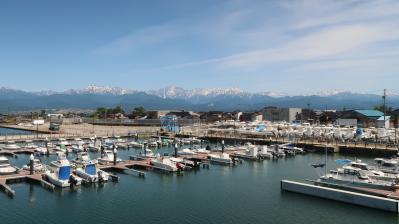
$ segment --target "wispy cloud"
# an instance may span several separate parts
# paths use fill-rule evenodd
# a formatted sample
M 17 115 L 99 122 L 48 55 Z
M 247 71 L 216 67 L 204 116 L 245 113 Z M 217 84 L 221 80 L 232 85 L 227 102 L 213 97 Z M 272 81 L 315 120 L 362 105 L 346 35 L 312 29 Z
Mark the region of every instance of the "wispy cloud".
M 130 34 L 121 37 L 95 49 L 93 51 L 94 54 L 99 55 L 115 54 L 127 52 L 136 48 L 140 46 L 146 46 L 161 43 L 172 38 L 176 37 L 179 33 L 175 31 L 173 26 L 167 25 L 161 25 L 157 26 L 153 26 L 144 28 L 136 31 Z

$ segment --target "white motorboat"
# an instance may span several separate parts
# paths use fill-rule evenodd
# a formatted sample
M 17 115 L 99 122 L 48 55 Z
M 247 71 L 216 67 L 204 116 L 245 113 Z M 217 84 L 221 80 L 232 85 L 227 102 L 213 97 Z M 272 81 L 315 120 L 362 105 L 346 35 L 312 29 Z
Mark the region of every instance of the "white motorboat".
M 149 149 L 145 149 L 144 152 L 141 152 L 137 155 L 132 157 L 132 158 L 134 157 L 135 159 L 142 160 L 153 159 L 158 157 L 152 152 L 153 151 Z
M 198 154 L 208 154 L 211 152 L 209 151 L 204 148 L 200 148 L 198 149 L 193 149 L 192 151 Z
M 135 148 L 142 148 L 145 146 L 143 144 L 135 141 L 130 141 L 132 142 L 128 143 L 129 146 Z
M 38 159 L 34 159 L 34 172 L 41 172 L 45 170 L 45 165 L 41 163 L 42 162 Z M 30 163 L 25 165 L 21 168 L 25 170 L 30 170 Z
M 177 154 L 180 155 L 196 155 L 197 153 L 192 150 L 188 148 L 184 148 L 184 149 L 178 151 Z
M 209 154 L 208 157 L 209 161 L 217 163 L 226 164 L 233 164 L 233 160 L 230 158 L 229 154 L 225 153 L 221 153 L 223 154 Z
M 60 138 L 58 143 L 56 144 L 59 146 L 63 145 L 66 146 L 70 146 L 71 144 L 64 138 Z
M 18 169 L 15 167 L 10 165 L 8 159 L 6 157 L 2 156 L 0 158 L 0 175 L 4 175 L 13 174 L 18 172 Z
M 114 155 L 112 151 L 110 150 L 105 150 L 97 160 L 99 164 L 106 164 L 113 163 L 114 161 Z M 117 164 L 118 162 L 122 162 L 123 161 L 119 158 L 116 159 Z
M 71 146 L 71 149 L 72 151 L 77 153 L 80 152 L 84 152 L 85 150 L 83 146 L 84 145 L 74 144 Z
M 259 153 L 259 157 L 264 158 L 271 159 L 273 158 L 273 154 L 272 151 L 269 150 L 267 146 L 263 146 L 259 152 L 258 155 Z
M 155 141 L 153 142 L 148 142 L 148 147 L 153 148 L 154 148 L 158 147 L 158 143 Z
M 96 163 L 92 161 L 88 162 L 82 163 L 76 168 L 75 173 L 75 174 L 85 180 L 85 181 L 93 183 L 94 182 L 107 182 L 109 178 L 109 174 L 97 168 Z
M 244 159 L 254 160 L 258 159 L 258 149 L 255 147 L 250 147 L 249 149 L 244 152 L 238 152 L 234 154 L 236 157 Z
M 160 169 L 172 172 L 175 172 L 179 170 L 179 169 L 183 169 L 184 167 L 173 161 L 168 157 L 159 157 L 150 160 L 150 164 L 154 167 Z
M 50 183 L 62 188 L 67 187 L 68 187 L 72 184 L 76 185 L 80 185 L 82 181 L 82 179 L 71 174 L 71 169 L 70 162 L 66 159 L 65 154 L 61 153 L 58 154 L 58 159 L 55 161 L 51 162 L 51 163 L 47 168 L 45 175 Z
M 81 164 L 90 162 L 94 162 L 97 163 L 97 160 L 91 160 L 88 153 L 86 152 L 79 152 L 78 154 L 77 152 L 77 156 L 73 161 L 74 163 Z
M 47 153 L 47 148 L 43 147 L 37 147 L 39 148 L 35 148 L 34 151 L 36 154 L 43 155 Z
M 38 146 L 32 143 L 29 143 L 25 145 L 24 148 L 29 149 L 36 149 L 40 146 Z
M 13 142 L 7 142 L 9 143 L 2 148 L 5 150 L 16 150 L 21 149 L 21 147 L 17 145 Z

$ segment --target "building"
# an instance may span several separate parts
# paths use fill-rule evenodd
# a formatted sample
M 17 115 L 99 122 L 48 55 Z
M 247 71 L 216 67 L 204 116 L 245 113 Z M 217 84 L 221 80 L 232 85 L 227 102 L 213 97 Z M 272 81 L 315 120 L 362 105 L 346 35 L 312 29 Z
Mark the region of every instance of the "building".
M 160 119 L 161 116 L 166 116 L 169 112 L 170 114 L 170 110 L 155 110 L 153 111 L 148 111 L 146 112 L 147 116 L 147 119 Z
M 261 112 L 243 112 L 240 117 L 239 120 L 245 122 L 261 121 L 263 120 L 263 116 Z
M 390 128 L 390 118 L 392 117 L 388 116 L 381 116 L 381 117 L 377 119 L 377 127 L 380 128 Z
M 340 117 L 340 119 L 355 119 L 357 122 L 357 126 L 360 127 L 366 128 L 371 127 L 378 127 L 378 119 L 379 119 L 384 116 L 383 112 L 376 110 L 351 110 L 347 111 L 343 111 Z
M 177 117 L 177 118 L 190 119 L 199 119 L 200 117 L 200 115 L 191 111 L 187 111 L 184 110 L 180 111 L 172 111 L 166 114 L 166 116 L 173 116 L 173 115 Z
M 300 108 L 285 108 L 269 107 L 265 107 L 262 112 L 263 112 L 263 120 L 272 121 L 272 122 L 279 121 L 285 121 L 291 123 L 295 120 L 296 120 L 298 115 L 302 113 L 302 109 Z

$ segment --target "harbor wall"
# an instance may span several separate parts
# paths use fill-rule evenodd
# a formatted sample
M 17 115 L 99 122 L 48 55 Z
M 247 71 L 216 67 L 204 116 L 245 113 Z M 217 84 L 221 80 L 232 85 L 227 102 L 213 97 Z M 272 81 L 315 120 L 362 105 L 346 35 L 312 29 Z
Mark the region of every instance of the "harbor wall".
M 382 210 L 395 213 L 399 213 L 399 201 L 391 199 L 385 198 L 369 195 L 336 189 L 318 186 L 286 180 L 281 180 L 281 190 L 286 191 L 304 194 L 321 198 L 329 199 L 346 203 L 363 206 Z

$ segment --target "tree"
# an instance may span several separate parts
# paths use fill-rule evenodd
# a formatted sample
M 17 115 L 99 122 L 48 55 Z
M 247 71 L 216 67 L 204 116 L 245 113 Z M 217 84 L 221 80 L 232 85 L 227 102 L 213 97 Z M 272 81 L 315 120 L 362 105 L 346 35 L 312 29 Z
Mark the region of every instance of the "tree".
M 376 105 L 375 107 L 374 105 L 374 110 L 378 110 L 379 111 L 384 112 L 384 105 Z M 393 110 L 392 107 L 389 107 L 385 105 L 385 112 L 388 114 L 390 114 L 392 111 Z
M 140 106 L 141 107 L 135 107 L 133 111 L 132 112 L 132 117 L 142 117 L 146 115 L 146 111 L 144 107 Z

